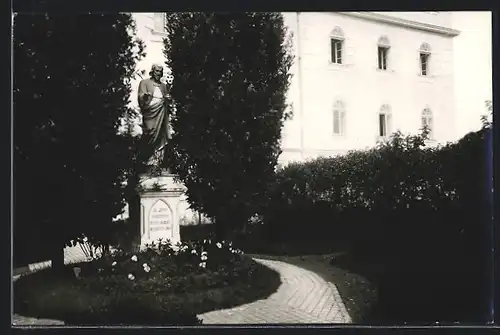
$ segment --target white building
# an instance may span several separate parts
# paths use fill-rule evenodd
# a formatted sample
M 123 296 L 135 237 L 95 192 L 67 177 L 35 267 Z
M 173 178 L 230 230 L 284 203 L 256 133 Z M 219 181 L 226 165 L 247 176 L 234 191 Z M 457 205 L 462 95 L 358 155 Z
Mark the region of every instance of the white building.
M 293 77 L 288 97 L 294 117 L 286 122 L 283 132 L 281 163 L 343 153 L 349 150 L 371 147 L 382 137 L 386 137 L 393 131 L 400 130 L 404 133 L 417 133 L 425 122 L 431 129 L 433 143 L 440 143 L 457 139 L 456 125 L 454 83 L 454 48 L 453 38 L 460 33 L 452 28 L 452 12 L 308 12 L 302 13 L 288 12 L 284 14 L 285 23 L 293 34 L 293 44 L 295 59 L 292 69 Z M 164 16 L 160 13 L 136 13 L 137 35 L 145 42 L 147 56 L 137 67 L 148 72 L 153 63 L 163 63 Z M 134 90 L 132 103 L 137 104 Z
M 492 13 L 484 11 L 466 12 L 453 12 L 453 26 L 461 31 L 460 35 L 454 39 L 454 44 L 455 86 L 456 129 L 461 136 L 470 131 L 478 130 L 481 127 L 480 116 L 487 112 L 484 102 L 492 99 L 493 94 L 492 85 Z

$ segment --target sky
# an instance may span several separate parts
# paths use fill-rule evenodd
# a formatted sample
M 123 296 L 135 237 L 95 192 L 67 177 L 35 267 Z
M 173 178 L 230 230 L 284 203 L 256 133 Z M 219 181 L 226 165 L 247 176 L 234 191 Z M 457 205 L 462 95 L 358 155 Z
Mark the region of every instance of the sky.
M 454 38 L 454 57 L 455 93 L 456 97 L 455 102 L 457 117 L 455 125 L 458 136 L 462 136 L 470 131 L 477 130 L 481 125 L 480 116 L 487 111 L 484 105 L 485 100 L 492 100 L 492 45 L 491 12 L 478 11 L 476 12 L 453 12 L 453 28 L 461 31 L 460 35 Z

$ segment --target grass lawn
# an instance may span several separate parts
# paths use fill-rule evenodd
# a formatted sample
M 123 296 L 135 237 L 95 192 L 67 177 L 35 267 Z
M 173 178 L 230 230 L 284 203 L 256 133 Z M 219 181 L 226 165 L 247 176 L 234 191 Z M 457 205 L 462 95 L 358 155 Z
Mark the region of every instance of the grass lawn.
M 376 299 L 377 294 L 375 286 L 364 277 L 358 274 L 353 273 L 338 267 L 332 266 L 331 259 L 342 254 L 336 252 L 335 254 L 315 255 L 289 256 L 252 255 L 252 257 L 281 261 L 298 266 L 307 270 L 314 272 L 325 280 L 332 283 L 336 286 L 353 323 L 363 323 L 364 317 L 369 311 Z

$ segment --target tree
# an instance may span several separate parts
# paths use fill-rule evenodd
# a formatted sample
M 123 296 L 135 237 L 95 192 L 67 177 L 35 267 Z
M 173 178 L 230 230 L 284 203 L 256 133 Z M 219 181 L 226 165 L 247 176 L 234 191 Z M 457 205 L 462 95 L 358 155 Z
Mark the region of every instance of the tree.
M 290 80 L 289 70 L 293 59 L 282 14 L 276 13 L 214 14 L 210 13 L 168 13 L 166 27 L 168 36 L 165 40 L 165 54 L 174 78 L 171 94 L 175 102 L 176 114 L 172 119 L 173 137 L 170 143 L 172 156 L 170 160 L 176 162 L 172 168 L 186 186 L 188 200 L 193 208 L 204 213 L 215 220 L 217 235 L 222 238 L 230 228 L 243 228 L 249 218 L 266 199 L 266 190 L 273 177 L 279 154 L 281 129 L 287 116 L 286 95 Z
M 483 128 L 487 128 L 492 126 L 492 123 L 491 118 L 493 114 L 493 108 L 492 101 L 490 100 L 486 100 L 485 102 L 485 106 L 487 111 L 488 112 L 482 115 L 481 116 L 481 121 Z
M 14 61 L 14 80 L 13 84 L 15 161 L 15 239 L 21 244 L 30 234 L 51 248 L 52 267 L 61 267 L 63 263 L 63 248 L 70 240 L 77 240 L 85 234 L 94 244 L 105 244 L 108 240 L 112 219 L 122 211 L 124 206 L 124 181 L 131 164 L 130 140 L 117 132 L 122 118 L 133 111 L 128 107 L 131 88 L 130 83 L 134 73 L 136 62 L 144 55 L 142 42 L 133 38 L 134 23 L 130 14 L 67 14 L 19 14 L 15 16 L 13 45 Z

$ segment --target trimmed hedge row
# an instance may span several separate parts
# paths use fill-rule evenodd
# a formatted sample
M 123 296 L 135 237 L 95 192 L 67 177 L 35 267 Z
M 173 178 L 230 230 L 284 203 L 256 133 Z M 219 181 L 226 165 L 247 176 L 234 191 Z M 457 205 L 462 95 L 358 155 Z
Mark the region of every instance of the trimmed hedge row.
M 424 136 L 404 136 L 397 132 L 390 141 L 379 144 L 376 148 L 365 151 L 356 151 L 343 156 L 328 158 L 321 158 L 304 163 L 291 164 L 277 173 L 277 178 L 269 205 L 263 213 L 267 226 L 276 226 L 282 235 L 284 229 L 288 231 L 298 228 L 298 237 L 303 238 L 306 233 L 311 231 L 316 239 L 320 234 L 314 231 L 323 226 L 335 225 L 339 230 L 342 222 L 350 224 L 366 220 L 374 224 L 374 219 L 396 217 L 409 213 L 427 213 L 441 212 L 474 211 L 474 215 L 479 215 L 484 209 L 485 199 L 484 175 L 486 167 L 484 145 L 484 136 L 490 130 L 484 129 L 478 132 L 469 134 L 457 143 L 437 148 L 424 147 Z M 454 225 L 457 230 L 464 229 L 459 225 Z M 379 221 L 379 225 L 385 222 Z
M 491 213 L 491 128 L 485 128 L 467 135 L 458 142 L 435 148 L 425 147 L 424 136 L 407 136 L 397 133 L 389 140 L 370 150 L 352 152 L 343 156 L 317 159 L 303 163 L 293 163 L 278 172 L 269 205 L 262 213 L 264 225 L 259 235 L 266 236 L 269 244 L 288 243 L 297 245 L 307 243 L 338 245 L 365 262 L 383 263 L 388 270 L 384 278 L 377 278 L 381 286 L 381 302 L 385 307 L 375 307 L 382 311 L 389 306 L 404 306 L 406 297 L 411 296 L 411 308 L 386 313 L 385 322 L 412 321 L 418 322 L 482 320 L 487 310 L 489 249 L 488 245 Z M 428 310 L 426 315 L 415 313 L 417 309 Z

